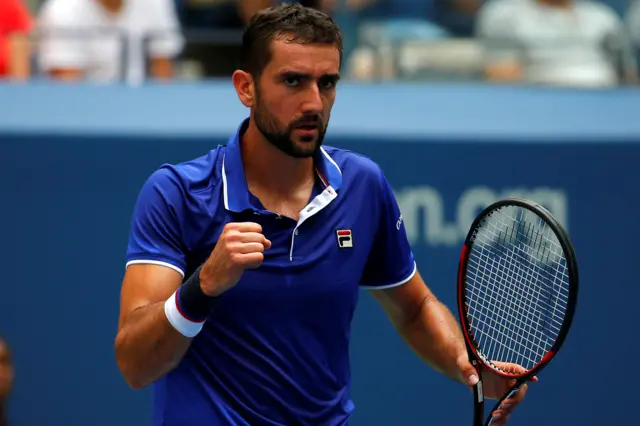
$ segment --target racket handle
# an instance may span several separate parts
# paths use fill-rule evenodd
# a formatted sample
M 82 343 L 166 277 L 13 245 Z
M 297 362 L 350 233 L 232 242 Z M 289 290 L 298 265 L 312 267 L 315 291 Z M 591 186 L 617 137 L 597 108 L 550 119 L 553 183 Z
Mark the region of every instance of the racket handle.
M 473 386 L 474 400 L 474 419 L 473 426 L 484 426 L 484 394 L 482 386 L 482 380 L 480 379 L 477 384 Z

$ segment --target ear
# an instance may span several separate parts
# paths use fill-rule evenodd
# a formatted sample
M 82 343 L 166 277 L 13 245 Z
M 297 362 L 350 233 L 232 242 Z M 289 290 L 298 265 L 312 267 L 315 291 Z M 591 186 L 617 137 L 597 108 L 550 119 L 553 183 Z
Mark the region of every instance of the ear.
M 240 100 L 244 106 L 249 108 L 253 107 L 255 99 L 255 86 L 254 81 L 252 75 L 244 71 L 240 70 L 236 70 L 232 76 L 232 81 L 238 96 Z

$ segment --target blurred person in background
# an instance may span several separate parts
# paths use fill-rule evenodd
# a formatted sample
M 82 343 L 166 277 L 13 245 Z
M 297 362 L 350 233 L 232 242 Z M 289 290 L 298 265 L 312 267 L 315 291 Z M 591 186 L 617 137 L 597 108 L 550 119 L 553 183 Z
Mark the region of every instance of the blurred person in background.
M 344 34 L 344 51 L 346 75 L 353 79 L 370 80 L 377 74 L 390 75 L 382 63 L 393 57 L 391 45 L 408 40 L 437 40 L 450 37 L 448 31 L 436 21 L 435 10 L 441 6 L 441 0 L 321 0 L 320 6 L 323 11 L 336 17 Z
M 433 0 L 437 7 L 434 7 L 433 20 L 438 24 L 447 29 L 452 36 L 461 37 L 473 37 L 475 21 L 478 11 L 484 0 Z
M 322 2 L 327 0 L 291 0 L 287 1 L 279 0 L 175 0 L 181 25 L 186 29 L 187 39 L 184 52 L 181 58 L 187 62 L 195 63 L 198 69 L 199 78 L 224 77 L 230 77 L 235 70 L 240 66 L 241 57 L 240 40 L 243 28 L 247 25 L 255 13 L 268 7 L 283 3 L 298 3 L 306 7 L 321 8 Z
M 627 28 L 629 34 L 636 54 L 636 58 L 638 58 L 638 53 L 640 53 L 640 0 L 633 0 L 630 5 L 625 17 Z
M 173 0 L 45 0 L 39 15 L 39 61 L 41 69 L 50 77 L 61 80 L 72 81 L 83 79 L 99 82 L 111 83 L 124 80 L 131 84 L 139 84 L 147 76 L 160 80 L 168 80 L 174 78 L 174 58 L 182 51 L 183 42 Z
M 0 0 L 0 79 L 21 80 L 26 80 L 30 74 L 30 67 L 29 34 L 32 28 L 32 18 L 27 8 L 21 0 Z
M 622 23 L 613 9 L 603 3 L 586 0 L 490 0 L 480 8 L 477 23 L 477 34 L 486 49 L 486 60 L 485 75 L 490 81 L 505 82 L 518 82 L 567 86 L 592 87 L 608 87 L 636 80 L 636 69 Z
M 322 10 L 336 15 L 345 33 L 345 42 L 346 74 L 351 78 L 359 80 L 416 78 L 416 68 L 399 64 L 402 49 L 397 48 L 406 43 L 424 43 L 425 46 L 451 40 L 456 37 L 469 38 L 474 36 L 474 28 L 477 11 L 484 0 L 342 0 L 321 0 Z
M 0 426 L 9 426 L 8 415 L 8 397 L 12 389 L 14 373 L 10 350 L 6 341 L 0 336 Z

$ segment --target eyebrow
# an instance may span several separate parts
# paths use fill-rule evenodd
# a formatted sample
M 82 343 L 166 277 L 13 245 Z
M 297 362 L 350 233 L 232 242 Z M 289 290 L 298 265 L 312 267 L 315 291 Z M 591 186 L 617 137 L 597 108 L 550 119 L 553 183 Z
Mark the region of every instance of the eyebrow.
M 312 80 L 313 76 L 309 74 L 299 72 L 291 71 L 285 71 L 279 74 L 281 77 L 288 78 L 296 78 L 308 80 Z M 339 73 L 327 73 L 322 75 L 317 79 L 328 79 L 337 82 L 341 77 Z

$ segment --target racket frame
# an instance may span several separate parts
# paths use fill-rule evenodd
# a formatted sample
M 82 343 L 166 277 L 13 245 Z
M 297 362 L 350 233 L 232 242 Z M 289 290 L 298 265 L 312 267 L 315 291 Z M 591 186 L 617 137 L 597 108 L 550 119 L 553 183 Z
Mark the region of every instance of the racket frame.
M 546 208 L 539 204 L 527 199 L 519 198 L 505 198 L 489 205 L 478 214 L 470 227 L 462 247 L 458 269 L 457 297 L 458 303 L 458 314 L 470 362 L 475 367 L 478 374 L 479 382 L 473 387 L 474 399 L 474 426 L 489 426 L 493 421 L 493 413 L 500 408 L 503 401 L 511 397 L 519 390 L 534 376 L 540 373 L 551 361 L 559 351 L 567 336 L 572 324 L 577 303 L 579 277 L 577 261 L 573 245 L 566 230 Z M 488 364 L 479 353 L 474 343 L 474 336 L 467 315 L 467 308 L 465 302 L 465 280 L 468 262 L 475 237 L 482 221 L 495 211 L 508 206 L 520 207 L 530 211 L 540 218 L 547 224 L 558 239 L 566 259 L 569 288 L 568 301 L 560 332 L 549 350 L 539 363 L 521 375 L 498 370 Z M 498 400 L 485 422 L 484 417 L 484 394 L 481 374 L 483 369 L 488 369 L 494 374 L 507 378 L 516 379 L 515 386 Z

